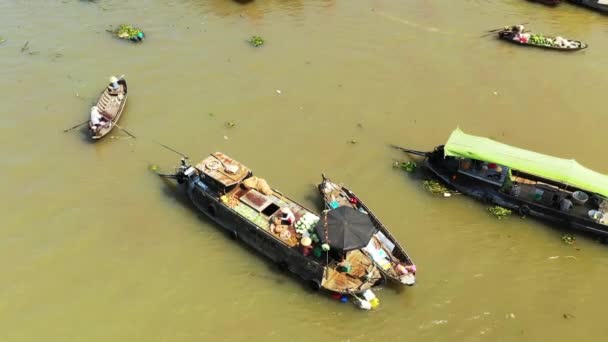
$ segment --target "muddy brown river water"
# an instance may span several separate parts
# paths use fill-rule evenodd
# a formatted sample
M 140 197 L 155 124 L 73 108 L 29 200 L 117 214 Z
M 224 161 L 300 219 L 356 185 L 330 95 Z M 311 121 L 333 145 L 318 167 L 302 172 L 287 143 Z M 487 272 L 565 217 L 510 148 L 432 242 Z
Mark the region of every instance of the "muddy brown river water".
M 437 198 L 424 191 L 420 180 L 392 167 L 392 160 L 405 157 L 387 146 L 391 143 L 423 150 L 445 142 L 454 127 L 550 155 L 573 158 L 595 170 L 608 174 L 608 160 L 605 155 L 608 18 L 566 3 L 555 9 L 522 0 L 431 0 L 297 1 L 257 0 L 244 5 L 227 0 L 51 1 L 1 0 L 0 4 L 1 68 L 0 150 L 2 202 L 0 216 L 0 341 L 439 341 L 601 341 L 608 335 L 605 319 L 608 247 L 579 234 L 574 245 L 563 244 L 558 227 L 515 216 L 499 221 L 490 216 L 483 205 L 463 197 Z M 382 302 L 378 310 L 368 313 L 309 290 L 297 279 L 281 273 L 261 257 L 231 239 L 191 207 L 180 192 L 167 186 L 147 168 L 152 164 L 171 171 L 180 157 L 154 143 L 154 139 L 198 159 L 218 149 L 241 161 L 281 191 L 309 207 L 321 210 L 321 199 L 314 186 L 323 172 L 357 192 L 401 241 L 418 265 L 418 285 L 408 288 L 383 287 L 376 292 Z M 116 130 L 101 142 L 91 143 L 82 129 L 63 134 L 64 129 L 87 119 L 89 107 L 111 74 L 126 74 L 131 95 L 120 124 L 138 137 L 134 140 Z M 535 31 L 583 40 L 591 46 L 583 52 L 565 53 L 522 48 L 480 35 L 491 29 L 522 22 Z M 142 26 L 148 39 L 139 46 L 112 38 L 105 30 L 122 22 Z M 253 34 L 264 36 L 265 46 L 255 49 L 245 42 Z M 26 40 L 30 50 L 20 51 Z

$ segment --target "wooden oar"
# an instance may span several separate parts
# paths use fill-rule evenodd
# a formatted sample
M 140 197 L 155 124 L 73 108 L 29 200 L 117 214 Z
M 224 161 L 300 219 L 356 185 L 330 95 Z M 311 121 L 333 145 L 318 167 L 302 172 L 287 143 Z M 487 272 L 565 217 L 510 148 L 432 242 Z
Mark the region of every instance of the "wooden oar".
M 68 132 L 81 126 L 89 122 L 89 120 L 88 120 L 84 122 L 67 129 L 64 130 L 64 132 Z
M 128 131 L 125 129 L 121 127 L 117 124 L 114 124 L 114 126 L 118 128 L 127 134 L 135 139 L 136 139 L 136 137 Z
M 492 33 L 497 32 L 504 29 L 504 27 L 502 28 L 497 29 L 489 30 L 486 32 Z M 524 23 L 522 24 L 517 24 L 520 25 L 527 25 L 530 23 Z M 510 25 L 513 26 L 518 26 L 516 25 Z
M 413 150 L 404 148 L 399 146 L 393 145 L 389 145 L 393 148 L 398 149 L 404 152 L 408 153 L 425 157 L 429 155 L 430 153 L 431 152 L 426 152 Z

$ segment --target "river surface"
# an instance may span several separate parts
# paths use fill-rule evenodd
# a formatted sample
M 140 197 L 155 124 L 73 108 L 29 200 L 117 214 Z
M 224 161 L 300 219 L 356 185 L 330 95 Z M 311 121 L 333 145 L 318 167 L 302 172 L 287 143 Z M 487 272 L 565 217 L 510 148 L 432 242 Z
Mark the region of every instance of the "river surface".
M 607 17 L 566 3 L 555 9 L 521 0 L 424 0 L 302 1 L 256 0 L 245 5 L 226 0 L 51 1 L 0 0 L 1 63 L 0 151 L 2 202 L 0 218 L 0 341 L 401 341 L 601 341 L 608 335 L 607 317 L 608 247 L 579 234 L 574 245 L 563 244 L 559 228 L 514 215 L 500 222 L 489 215 L 484 205 L 464 197 L 438 198 L 424 191 L 420 179 L 393 168 L 392 161 L 406 157 L 387 146 L 392 143 L 426 151 L 444 142 L 454 128 L 551 155 L 574 158 L 588 167 L 608 174 L 608 160 L 605 156 L 608 25 Z M 309 290 L 299 279 L 286 275 L 196 213 L 181 192 L 169 187 L 148 169 L 153 164 L 170 171 L 180 158 L 152 141 L 164 143 L 196 159 L 220 150 L 244 163 L 278 189 L 308 207 L 320 211 L 322 202 L 314 187 L 323 172 L 357 192 L 402 242 L 418 266 L 418 284 L 410 288 L 383 287 L 376 292 L 382 302 L 379 309 L 368 313 Z M 134 139 L 117 130 L 100 142 L 90 143 L 84 130 L 62 131 L 88 118 L 89 108 L 112 74 L 125 74 L 130 86 L 129 103 L 119 124 L 138 138 Z M 574 54 L 522 48 L 480 35 L 491 29 L 524 22 L 535 31 L 585 40 L 591 48 Z M 124 22 L 140 26 L 148 36 L 140 46 L 115 39 L 104 30 Z M 256 49 L 245 42 L 251 35 L 261 35 L 267 43 Z

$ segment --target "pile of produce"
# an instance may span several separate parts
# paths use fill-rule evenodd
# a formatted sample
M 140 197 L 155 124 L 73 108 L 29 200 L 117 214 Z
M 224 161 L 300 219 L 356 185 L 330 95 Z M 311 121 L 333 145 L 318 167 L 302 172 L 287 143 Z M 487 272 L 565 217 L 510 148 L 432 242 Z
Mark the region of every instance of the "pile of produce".
M 530 37 L 529 41 L 531 44 L 543 46 L 554 46 L 553 39 L 544 36 L 540 34 L 534 34 Z
M 563 242 L 570 245 L 574 243 L 576 239 L 575 238 L 573 235 L 569 234 L 563 234 L 562 237 Z
M 425 189 L 433 194 L 440 194 L 449 193 L 450 191 L 446 186 L 439 182 L 435 180 L 424 180 L 423 182 L 423 186 Z
M 506 218 L 513 213 L 512 212 L 512 211 L 508 209 L 504 208 L 500 206 L 493 206 L 488 208 L 488 211 L 499 220 L 502 219 Z
M 125 39 L 135 41 L 139 41 L 143 40 L 144 36 L 144 34 L 142 30 L 138 28 L 131 26 L 132 25 L 121 24 L 117 30 L 113 31 L 112 32 L 118 37 L 122 39 Z
M 395 167 L 399 167 L 403 169 L 407 172 L 411 173 L 415 171 L 417 167 L 417 164 L 411 161 L 403 162 L 399 162 L 395 161 L 393 165 Z
M 249 41 L 250 44 L 255 47 L 258 47 L 264 44 L 264 41 L 262 37 L 258 36 L 252 36 L 250 40 Z

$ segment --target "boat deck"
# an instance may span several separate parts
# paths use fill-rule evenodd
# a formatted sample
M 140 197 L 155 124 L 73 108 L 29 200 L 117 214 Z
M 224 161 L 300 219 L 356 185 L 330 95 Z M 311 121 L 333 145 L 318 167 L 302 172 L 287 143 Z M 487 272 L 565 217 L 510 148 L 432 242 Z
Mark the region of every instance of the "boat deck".
M 284 233 L 278 234 L 271 230 L 271 222 L 278 218 L 280 208 L 288 207 L 293 213 L 296 222 L 307 214 L 314 215 L 305 208 L 275 192 L 270 195 L 263 194 L 255 189 L 249 188 L 241 184 L 225 195 L 224 203 L 236 212 L 260 228 L 275 236 L 290 247 L 297 247 L 299 242 L 298 234 L 293 226 L 280 225 Z
M 328 267 L 325 275 L 323 279 L 322 286 L 330 290 L 341 291 L 349 291 L 358 292 L 363 284 L 369 284 L 365 278 L 368 274 L 368 270 L 372 270 L 370 275 L 370 277 L 379 279 L 380 275 L 378 269 L 374 267 L 370 259 L 363 253 L 359 250 L 355 250 L 348 252 L 345 261 L 350 264 L 352 268 L 348 273 L 339 271 L 334 267 Z

